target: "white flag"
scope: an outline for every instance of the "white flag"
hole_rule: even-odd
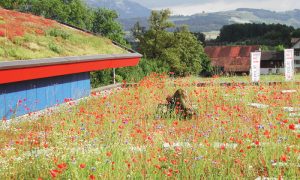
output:
[[[261,52],[252,52],[251,55],[251,70],[252,82],[259,82],[260,80],[260,68],[261,56]]]
[[[285,61],[284,59],[285,71],[285,77],[286,81],[288,81],[293,80],[294,76],[294,49],[285,49],[284,53],[284,57]]]

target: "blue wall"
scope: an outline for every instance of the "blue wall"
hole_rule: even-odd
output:
[[[73,99],[73,100],[88,96],[90,93],[90,78],[89,73],[81,73],[77,74],[62,76],[34,80],[15,83],[5,84],[0,84],[0,119],[4,118],[8,119],[26,114],[40,110],[62,103],[67,99]]]

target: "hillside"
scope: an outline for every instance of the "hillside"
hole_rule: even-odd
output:
[[[71,56],[91,55],[100,54],[117,54],[124,53],[126,51],[116,46],[108,39],[102,37],[96,36],[80,31],[74,29],[58,23],[55,21],[32,15],[3,9],[0,8],[0,61],[18,60],[35,59],[52,57]]]
[[[129,0],[86,0],[87,4],[92,7],[102,7],[110,9],[115,10],[118,12],[120,18],[126,18],[124,19],[131,18],[142,17],[146,17],[150,16],[151,10],[135,2],[133,2]]]
[[[216,31],[220,30],[222,26],[237,23],[265,23],[269,24],[273,23],[278,24],[276,23],[284,24],[298,28],[300,27],[300,10],[295,10],[282,12],[278,12],[260,9],[239,8],[239,9],[229,11],[209,13],[205,13],[197,14],[190,16],[172,16],[171,19],[176,25],[182,25],[184,24],[189,25],[191,31],[196,32],[205,32]],[[120,21],[123,25],[126,30],[129,30],[133,26],[137,19],[138,18],[132,19],[121,19]],[[146,18],[139,18],[146,26],[146,22],[147,24]]]

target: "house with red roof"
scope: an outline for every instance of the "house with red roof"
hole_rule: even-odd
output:
[[[243,73],[249,73],[251,64],[250,57],[251,52],[260,51],[259,46],[209,46],[205,48],[205,51],[210,58],[213,66],[223,72],[240,74]],[[261,74],[275,74],[284,73],[284,52],[267,51],[262,53],[261,60]]]
[[[235,73],[248,73],[250,69],[250,53],[252,52],[259,51],[259,46],[207,46],[205,49],[206,54],[210,57],[212,64],[212,66],[216,68],[221,70],[222,72]]]

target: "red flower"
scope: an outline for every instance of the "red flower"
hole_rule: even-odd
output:
[[[179,125],[178,124],[178,121],[174,121],[173,124],[175,126]]]
[[[289,127],[290,130],[295,130],[295,124],[290,124]]]
[[[287,159],[286,155],[282,155],[280,158],[280,159],[282,162],[286,162],[287,160]]]
[[[95,180],[97,178],[93,175],[90,175],[89,178],[91,180]]]
[[[86,167],[86,165],[84,164],[80,164],[80,168],[82,168],[82,169]]]
[[[107,152],[106,154],[108,157],[112,156],[112,153],[111,152]]]
[[[5,36],[5,32],[1,31],[0,32],[0,36],[3,37]]]
[[[59,174],[59,171],[57,170],[50,170],[51,177],[54,178]]]
[[[60,169],[66,169],[67,168],[67,164],[65,163],[60,163],[62,164],[58,164],[57,167]]]

